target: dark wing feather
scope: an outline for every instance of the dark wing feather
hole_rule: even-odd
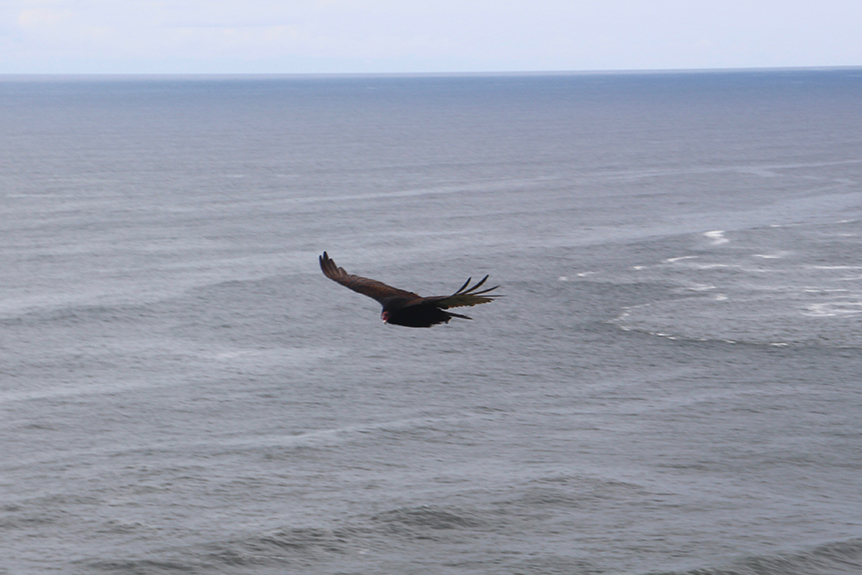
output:
[[[372,298],[383,304],[388,299],[397,297],[411,299],[422,299],[418,294],[389,286],[379,281],[347,273],[343,268],[337,266],[325,251],[319,258],[320,267],[326,277],[352,290]]]
[[[468,278],[464,285],[457,291],[451,295],[447,296],[439,296],[424,298],[423,301],[431,302],[438,307],[445,309],[456,307],[473,306],[493,301],[497,296],[482,295],[499,288],[496,286],[479,291],[475,291],[485,283],[489,276],[486,275],[483,279],[471,287],[468,286],[472,278]]]

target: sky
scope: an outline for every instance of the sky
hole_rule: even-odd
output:
[[[862,66],[862,0],[284,0],[0,0],[0,74],[186,74],[425,73],[657,70],[736,68]]]

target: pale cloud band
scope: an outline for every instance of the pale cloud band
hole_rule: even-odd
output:
[[[858,23],[862,21],[862,3],[855,0],[783,1],[734,0],[691,2],[669,0],[541,1],[456,1],[322,0],[301,2],[258,0],[179,1],[135,0],[13,0],[0,3],[0,73],[97,73],[220,72],[224,73],[520,71],[710,68],[862,65],[862,44],[859,40]]]

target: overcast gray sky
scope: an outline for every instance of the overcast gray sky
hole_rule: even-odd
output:
[[[862,66],[862,0],[294,0],[0,0],[0,73],[278,73],[574,71],[828,66]]]

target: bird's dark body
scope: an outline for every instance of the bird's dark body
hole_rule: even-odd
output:
[[[387,314],[385,321],[390,324],[412,327],[422,327],[426,328],[443,323],[448,323],[453,316],[457,315],[445,311],[434,305],[428,304],[406,304],[401,298],[397,298],[394,302],[384,304],[383,313]]]

